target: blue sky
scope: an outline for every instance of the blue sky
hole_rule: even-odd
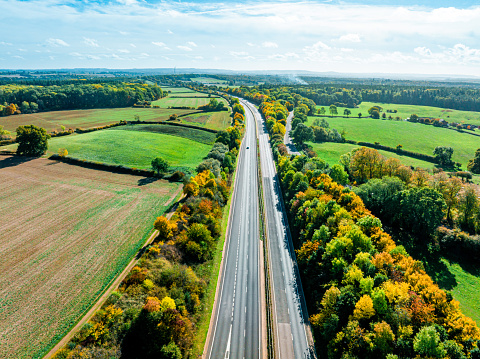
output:
[[[272,0],[248,2],[170,1],[111,0],[107,1],[45,0],[24,1],[13,0],[0,0],[0,69],[28,69],[97,67],[118,68],[156,68],[187,67],[244,70],[299,70],[368,73],[456,74],[480,76],[480,6],[471,1],[394,1],[383,0],[307,1],[297,2]]]

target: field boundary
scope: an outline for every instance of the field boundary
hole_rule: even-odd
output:
[[[81,317],[74,327],[42,358],[45,359],[51,358],[54,354],[69,342],[82,326],[90,320],[106,301],[113,290],[116,289],[125,278],[131,270],[138,262],[141,258],[147,247],[157,237],[158,231],[154,230],[134,257],[127,265],[124,269],[103,292],[98,299],[86,313],[85,315]],[[167,218],[170,219],[174,213],[176,206],[180,201],[183,196],[183,193],[178,197],[184,186],[180,186],[179,188],[171,198],[178,198],[178,199],[168,210]],[[172,202],[170,198],[168,202]]]
[[[169,125],[173,126],[182,127],[200,130],[216,134],[220,131],[216,130],[203,127],[181,123],[176,122],[158,121],[129,121],[128,124],[133,124],[131,125],[140,124],[152,124]],[[192,114],[187,114],[189,115],[181,116],[177,116],[180,117],[184,117]],[[202,111],[194,113],[201,113],[204,111]]]

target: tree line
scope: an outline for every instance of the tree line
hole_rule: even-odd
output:
[[[26,85],[17,85],[15,84],[0,86],[0,116],[6,116],[24,113],[32,113],[44,111],[101,108],[123,107],[132,106],[137,103],[143,103],[156,100],[166,95],[159,86],[140,83],[109,83],[77,84],[70,84],[46,86]]]

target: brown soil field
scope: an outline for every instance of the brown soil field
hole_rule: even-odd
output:
[[[191,113],[195,110],[177,110],[162,108],[114,108],[110,109],[98,109],[57,111],[43,112],[32,114],[24,114],[4,117],[0,117],[0,125],[4,126],[4,129],[9,131],[14,135],[17,127],[21,125],[34,125],[45,128],[47,132],[60,131],[62,124],[67,129],[85,128],[86,129],[119,122],[120,120],[133,121],[138,114],[140,121],[164,121],[168,119],[171,114],[181,115]]]
[[[87,169],[45,159],[34,159],[0,156],[0,257],[0,358],[40,358],[69,331],[136,254],[151,232],[154,219],[166,210],[166,206],[181,185],[160,180],[154,181],[136,176],[125,175]]]

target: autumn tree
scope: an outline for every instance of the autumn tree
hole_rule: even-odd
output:
[[[26,126],[19,126],[16,130],[17,137],[16,138],[16,142],[18,143],[17,154],[25,156],[31,156],[36,157],[41,156],[47,151],[48,147],[48,140],[50,136],[43,127],[41,128],[34,125],[28,125]]]
[[[170,222],[166,217],[162,216],[159,216],[154,223],[154,227],[158,232],[158,237],[162,240],[166,240],[170,239],[173,235],[173,232],[175,228],[175,225],[171,223]]]
[[[357,181],[364,182],[371,178],[382,177],[383,171],[383,166],[385,159],[377,150],[365,147],[360,147],[353,155],[350,161],[349,168],[353,176]]]

